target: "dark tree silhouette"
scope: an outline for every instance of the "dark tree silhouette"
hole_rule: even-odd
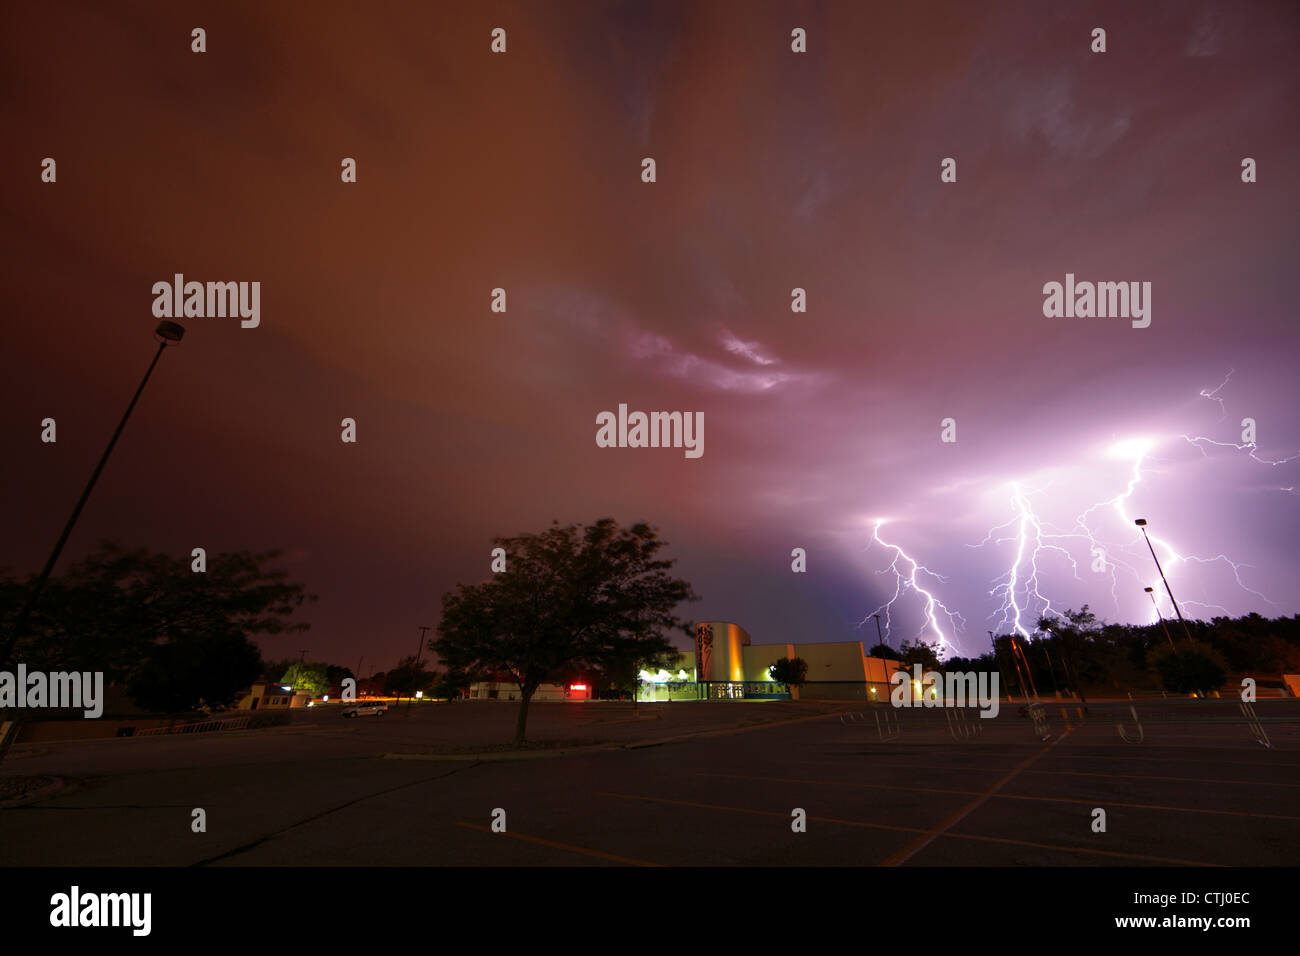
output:
[[[793,658],[781,658],[775,661],[770,667],[770,672],[774,681],[786,685],[796,687],[806,682],[808,669],[808,663],[800,657]]]
[[[543,533],[496,539],[494,545],[505,550],[507,568],[481,585],[461,585],[444,596],[439,638],[430,644],[452,671],[474,677],[491,672],[508,672],[522,693],[514,741],[524,743],[529,703],[538,686],[575,667],[598,672],[676,652],[666,635],[674,630],[690,633],[688,624],[673,614],[678,604],[696,598],[688,583],[667,574],[674,562],[657,557],[665,544],[649,524],[639,523],[625,529],[609,518],[585,526],[555,524]]]

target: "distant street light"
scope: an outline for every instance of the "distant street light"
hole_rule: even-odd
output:
[[[1158,605],[1154,596],[1153,588],[1149,587],[1144,587],[1144,592],[1150,595],[1158,617],[1172,649],[1176,652],[1176,648],[1163,617],[1159,612]]]
[[[1001,679],[1002,683],[1006,690],[1008,702],[1012,700],[1010,689],[1010,684],[1003,670],[1001,659],[997,652],[996,644],[996,640],[993,630],[987,631],[991,641],[991,646]],[[1026,703],[1028,699],[1026,696]]]
[[[420,637],[412,670],[412,681],[417,680],[419,671],[419,664],[425,639],[425,634],[432,628],[429,626],[419,626],[418,629]],[[416,697],[422,698],[422,692],[415,695],[413,690],[413,697],[408,699],[408,704],[406,710],[407,715],[409,715],[411,704],[411,700]]]
[[[1027,689],[1036,702],[1039,698],[1033,678],[1031,666],[1023,650],[1017,641],[1013,631],[1007,635],[1011,644],[1013,660],[1014,661],[1017,654],[1024,665],[1025,675],[1022,675],[1022,682],[1026,674],[1028,679],[1027,684],[1022,683],[1022,689]],[[1017,661],[1017,672],[1020,672],[1020,665]]]
[[[422,651],[425,641],[425,634],[432,628],[429,626],[420,626],[418,630],[420,634],[419,642],[417,646],[417,654],[415,658],[415,666],[418,668]]]
[[[878,634],[878,646],[887,647],[884,641],[881,629],[880,618],[880,614],[873,614],[877,628]],[[884,669],[885,675],[888,676],[888,664],[884,664]],[[873,695],[877,692],[873,687],[871,691]],[[882,655],[881,660],[888,660]]]
[[[1191,642],[1191,636],[1185,620],[1177,603],[1159,562],[1146,530],[1147,520],[1139,518],[1135,520],[1135,524],[1141,529],[1166,589],[1176,613],[1183,627],[1187,640]]]

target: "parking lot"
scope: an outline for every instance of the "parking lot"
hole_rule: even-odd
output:
[[[943,710],[895,710],[886,724],[869,710],[807,705],[792,723],[763,725],[732,707],[780,716],[779,704],[671,704],[634,719],[628,705],[539,705],[537,731],[575,744],[565,755],[510,759],[462,754],[451,733],[459,724],[464,739],[500,739],[514,716],[512,705],[458,706],[375,719],[331,720],[321,713],[285,731],[60,745],[14,760],[5,771],[82,774],[74,788],[0,815],[0,856],[19,865],[189,864],[234,865],[1133,865],[1292,865],[1300,848],[1300,702],[1277,700],[1255,705],[1271,747],[1264,747],[1233,701],[1157,701],[1138,704],[1140,731],[1124,703],[1094,704],[1082,722],[1074,705],[1048,704],[1043,741],[1028,718],[1006,705],[997,719],[952,723]],[[192,809],[203,808],[209,825],[203,834],[190,829]]]

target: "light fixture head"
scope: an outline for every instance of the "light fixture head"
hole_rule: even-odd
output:
[[[158,340],[170,344],[179,344],[185,333],[185,328],[178,323],[168,320],[161,320],[155,331],[155,335]]]

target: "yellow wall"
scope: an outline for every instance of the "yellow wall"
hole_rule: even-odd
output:
[[[807,680],[811,682],[826,681],[867,681],[867,659],[863,655],[862,641],[801,644],[795,644],[793,656],[801,658],[808,663]]]
[[[895,661],[872,657],[865,658],[867,679],[872,682],[888,684],[895,670],[899,666],[899,662]]]
[[[764,644],[747,646],[743,648],[744,679],[748,681],[768,681],[767,670],[772,663],[781,658],[791,658],[796,656],[793,652],[793,645],[787,644]]]

